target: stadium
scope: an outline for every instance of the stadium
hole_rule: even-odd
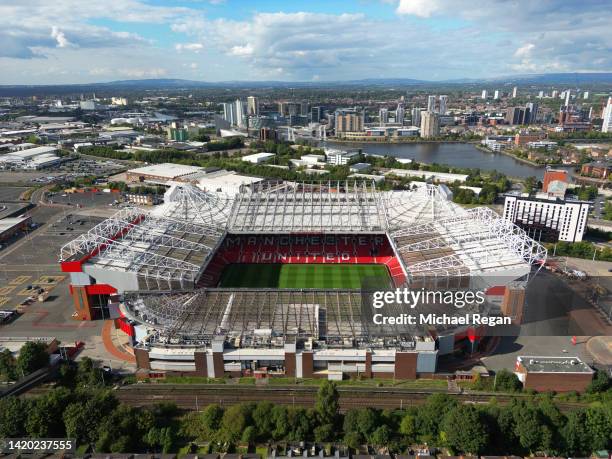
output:
[[[465,209],[453,203],[451,191],[444,186],[419,183],[404,191],[379,191],[373,182],[278,183],[268,181],[241,187],[234,197],[205,190],[186,183],[173,183],[164,196],[164,203],[149,210],[125,208],[61,248],[61,269],[70,274],[76,319],[112,318],[130,336],[139,370],[154,373],[173,372],[212,377],[254,375],[259,376],[316,377],[338,379],[344,376],[411,378],[435,374],[438,356],[452,351],[474,333],[463,329],[417,337],[403,332],[380,335],[373,333],[364,317],[362,286],[385,288],[478,283],[505,302],[514,290],[505,287],[516,280],[528,281],[533,265],[540,265],[546,259],[546,249],[488,208]]]

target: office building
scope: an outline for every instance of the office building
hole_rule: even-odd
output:
[[[309,109],[310,105],[308,101],[303,101],[301,102],[300,103],[300,115],[303,116],[308,116],[309,112]]]
[[[421,122],[421,112],[422,108],[416,107],[411,110],[411,122],[412,126],[416,126],[419,127]]]
[[[379,123],[382,125],[388,123],[388,109],[386,108],[381,108],[379,111]]]
[[[427,111],[430,112],[435,112],[436,110],[436,96],[434,95],[429,95],[428,98]]]
[[[313,106],[315,107],[311,107],[310,113],[311,119],[312,122],[316,122],[316,123],[320,122],[320,121],[322,117],[322,111],[320,106]]]
[[[538,96],[538,98],[542,99],[544,96],[544,91],[539,91]]]
[[[506,114],[506,119],[505,117],[507,123],[513,125],[520,125],[525,124],[525,108],[519,107],[508,107]]]
[[[427,111],[421,114],[420,136],[423,138],[431,138],[439,136],[440,131],[440,126],[439,115],[436,113]]]
[[[557,98],[559,93],[558,90],[553,90],[551,96],[553,98]]]
[[[583,236],[586,229],[590,202],[574,200],[565,200],[548,196],[546,193],[539,193],[534,196],[523,194],[507,194],[505,200],[503,218],[515,224],[525,230],[528,235],[536,240],[549,241],[558,241],[575,242],[582,241]]]
[[[439,108],[438,113],[441,115],[445,115],[447,110],[448,96],[446,95],[440,95],[439,98]]]
[[[363,113],[355,110],[337,110],[335,113],[335,129],[336,135],[347,132],[358,132],[363,131],[364,119]]]
[[[607,133],[612,132],[612,97],[609,97],[606,105],[603,111],[602,116],[603,121],[602,128],[602,132]]]
[[[539,107],[537,103],[536,103],[531,102],[526,104],[525,113],[525,119],[524,124],[535,124],[537,121],[537,119]]]
[[[589,98],[589,91],[585,91],[583,94],[583,99],[586,100]]]
[[[247,114],[253,116],[255,116],[259,115],[259,101],[257,97],[253,96],[249,96],[248,98],[247,96]]]

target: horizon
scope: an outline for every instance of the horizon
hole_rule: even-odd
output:
[[[37,0],[29,0],[17,5],[0,5],[0,35],[5,46],[0,51],[0,63],[4,70],[0,78],[0,85],[66,85],[149,79],[182,79],[206,83],[229,82],[336,82],[372,79],[412,79],[433,82],[466,79],[482,80],[554,73],[606,73],[612,71],[612,39],[607,28],[612,18],[605,0],[571,1],[553,0],[534,5],[527,1],[509,2],[502,0],[472,2],[443,0],[385,0],[325,2],[321,0],[285,3],[275,0],[260,1],[254,4],[245,0],[117,0],[103,7],[69,0],[59,0],[53,4]]]

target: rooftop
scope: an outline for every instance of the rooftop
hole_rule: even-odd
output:
[[[204,169],[200,167],[170,163],[162,163],[129,170],[128,172],[132,174],[140,174],[166,178],[170,180],[199,172],[200,172]]]
[[[587,373],[591,374],[594,372],[587,364],[583,362],[577,357],[572,357],[564,356],[560,357],[524,356],[518,356],[517,360],[528,372],[537,373]]]

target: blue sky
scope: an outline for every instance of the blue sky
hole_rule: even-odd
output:
[[[322,81],[369,78],[398,77],[437,80],[467,77],[489,77],[514,74],[556,72],[612,71],[612,11],[609,0],[538,0],[325,0],[296,1],[202,0],[113,0],[92,2],[79,0],[22,0],[18,2],[0,0],[0,84],[38,84],[79,83],[146,78],[180,78],[209,81],[252,80]]]

